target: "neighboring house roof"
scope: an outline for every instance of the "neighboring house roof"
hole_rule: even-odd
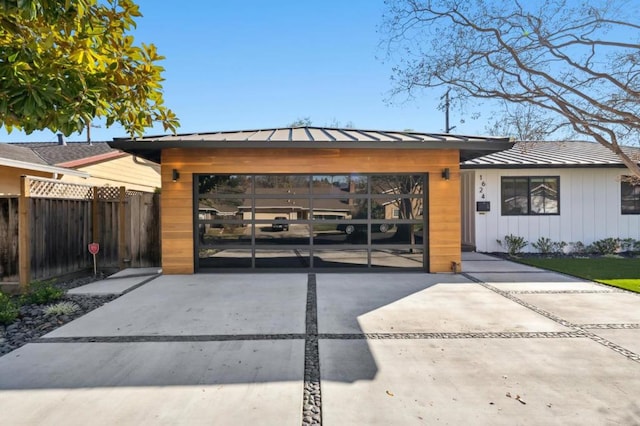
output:
[[[461,162],[486,154],[510,148],[513,144],[506,138],[488,137],[402,131],[367,130],[346,128],[314,127],[306,126],[218,132],[152,136],[134,139],[116,138],[108,145],[159,163],[161,149],[172,148],[327,148],[396,149],[459,149]]]
[[[79,167],[105,160],[126,155],[120,151],[113,149],[105,142],[93,142],[89,144],[85,142],[67,142],[64,146],[56,142],[44,143],[34,142],[36,143],[14,143],[8,144],[17,147],[25,148],[30,150],[47,164],[69,167]]]
[[[43,160],[43,159],[30,149],[25,147],[14,145],[15,144],[0,143],[0,157],[3,158],[12,160],[25,162],[37,164],[49,164]]]
[[[574,167],[625,167],[620,158],[607,148],[596,142],[576,141],[566,141],[560,142],[546,141],[544,142],[518,142],[509,150],[494,153],[463,162],[460,167],[464,169],[487,168],[541,168]],[[640,148],[632,147],[623,147],[624,151],[634,159],[640,163]]]
[[[89,177],[89,173],[82,172],[67,168],[54,166],[48,163],[30,149],[22,146],[16,146],[12,144],[0,143],[0,166],[4,166],[9,167],[27,170],[70,175],[82,177]]]

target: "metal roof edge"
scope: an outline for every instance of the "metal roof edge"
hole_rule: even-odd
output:
[[[472,164],[467,164],[461,163],[460,167],[462,170],[485,169],[559,169],[572,169],[577,168],[581,169],[588,168],[627,168],[624,164],[620,163],[582,164],[498,164],[484,164],[480,165]]]
[[[259,149],[282,148],[318,149],[327,148],[376,149],[466,149],[493,151],[499,151],[513,147],[513,143],[506,140],[478,141],[365,141],[235,141],[222,140],[218,141],[187,140],[159,141],[114,140],[108,144],[114,149],[129,150],[158,150],[174,148],[185,148],[189,149],[196,148],[242,148]]]

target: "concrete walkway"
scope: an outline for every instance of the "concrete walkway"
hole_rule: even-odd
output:
[[[0,358],[0,409],[5,424],[137,424],[236,424],[301,425],[321,421],[325,425],[403,425],[422,424],[527,425],[552,424],[565,425],[640,424],[640,297],[636,294],[470,252],[464,256],[462,275],[406,273],[346,274],[218,274],[187,276],[147,276],[145,283],[106,305],[5,356]]]

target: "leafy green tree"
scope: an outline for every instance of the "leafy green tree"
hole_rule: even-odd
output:
[[[640,177],[639,159],[631,157],[623,145],[640,138],[640,9],[635,0],[595,0],[587,1],[550,0],[530,1],[466,0],[386,0],[387,6],[383,27],[390,58],[394,63],[394,94],[404,94],[427,88],[439,88],[452,91],[457,102],[492,100],[503,101],[513,105],[531,106],[550,118],[554,123],[599,143],[614,152],[636,177]]]
[[[83,130],[95,118],[105,118],[107,127],[119,122],[131,136],[142,135],[145,128],[153,126],[154,122],[160,122],[166,131],[174,132],[179,123],[174,113],[164,105],[161,81],[163,68],[157,64],[163,57],[158,54],[153,44],[136,45],[130,32],[136,25],[135,19],[141,16],[137,5],[132,0],[0,0],[0,127],[4,126],[9,131],[16,129],[30,133],[36,130],[48,129],[68,135]]]

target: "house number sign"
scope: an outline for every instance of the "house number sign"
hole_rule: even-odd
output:
[[[478,199],[483,201],[486,200],[486,193],[487,189],[486,182],[484,179],[483,175],[479,175],[478,197]]]
[[[486,201],[487,197],[487,185],[483,175],[479,175],[478,196],[478,200],[480,200],[476,202],[476,210],[479,214],[483,215],[490,211],[490,202]]]

